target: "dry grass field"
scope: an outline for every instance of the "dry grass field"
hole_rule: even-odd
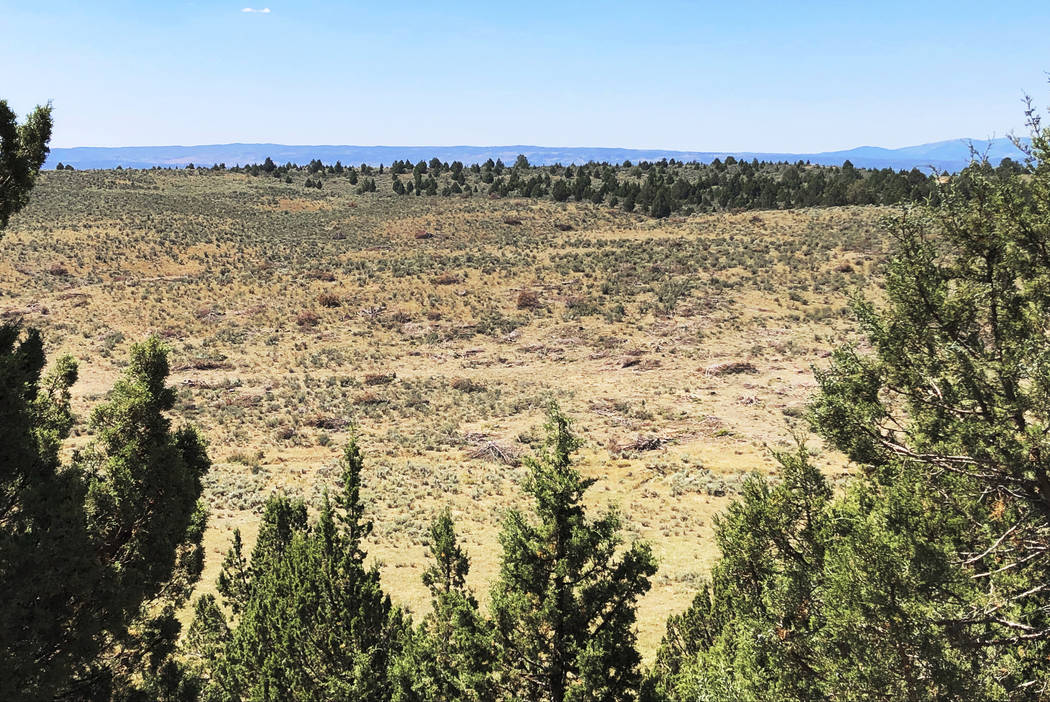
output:
[[[178,416],[200,425],[215,463],[206,487],[211,509],[205,588],[213,580],[235,526],[251,540],[259,509],[269,492],[279,489],[317,503],[323,487],[335,479],[334,465],[352,422],[367,454],[367,486],[376,528],[370,548],[393,598],[419,612],[429,605],[421,576],[424,533],[435,510],[450,503],[472,559],[472,581],[482,598],[498,564],[497,533],[505,510],[522,504],[520,459],[540,440],[544,403],[557,399],[586,439],[581,471],[597,479],[589,499],[621,508],[632,536],[652,541],[661,568],[639,614],[642,649],[651,654],[669,614],[684,608],[713,560],[712,520],[749,472],[774,472],[770,450],[787,444],[804,403],[815,387],[810,367],[853,332],[845,306],[848,290],[869,287],[886,251],[877,208],[856,208],[708,215],[658,221],[600,205],[475,197],[394,197],[388,176],[377,176],[378,193],[357,195],[345,179],[329,178],[320,190],[240,174],[181,171],[47,172],[0,243],[0,314],[44,328],[50,355],[67,351],[82,360],[75,398],[80,423],[73,443],[83,442],[88,412],[111,384],[132,342],[156,332],[170,344]],[[844,468],[812,439],[820,463],[833,475]]]

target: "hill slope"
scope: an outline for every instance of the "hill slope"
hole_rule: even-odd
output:
[[[89,409],[112,385],[130,344],[155,331],[171,346],[172,382],[179,394],[175,415],[202,427],[214,465],[205,486],[210,510],[204,587],[213,583],[235,526],[253,543],[260,505],[276,489],[318,504],[353,419],[367,456],[365,486],[376,528],[367,551],[382,562],[384,584],[400,603],[428,612],[430,595],[419,576],[430,517],[449,504],[472,560],[471,583],[483,597],[498,568],[498,531],[506,509],[523,506],[521,456],[535,448],[547,399],[557,399],[587,439],[580,469],[600,482],[588,493],[591,506],[620,505],[632,536],[651,540],[661,568],[641,607],[639,625],[643,652],[656,650],[668,615],[687,607],[714,557],[712,521],[751,471],[772,471],[769,447],[790,447],[791,427],[815,386],[809,369],[835,344],[852,337],[846,293],[876,280],[887,242],[876,224],[885,209],[841,208],[700,215],[659,220],[588,202],[478,197],[401,197],[393,194],[389,172],[379,177],[377,192],[358,194],[345,178],[326,176],[321,190],[245,174],[180,171],[153,172],[47,172],[0,242],[0,316],[42,328],[50,350],[84,359],[74,391],[78,449],[86,438]],[[841,459],[826,451],[817,460],[831,475],[841,473]]]

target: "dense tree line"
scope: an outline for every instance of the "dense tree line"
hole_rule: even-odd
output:
[[[822,372],[808,416],[812,428],[857,467],[849,485],[834,491],[803,447],[779,455],[779,479],[752,478],[715,525],[722,556],[688,610],[671,618],[652,669],[643,670],[634,639],[636,605],[658,567],[647,544],[622,541],[622,519],[615,510],[590,518],[582,504],[590,484],[573,465],[580,440],[557,407],[549,408],[544,448],[527,462],[531,512],[509,512],[502,526],[500,572],[484,608],[466,583],[470,563],[447,510],[433,520],[425,582],[433,605],[418,621],[391,603],[364,549],[372,528],[362,487],[363,454],[353,437],[343,452],[340,481],[312,519],[304,503],[277,494],[265,504],[258,539],[248,554],[238,533],[222,565],[217,596],[201,595],[184,636],[174,613],[187,604],[203,563],[201,479],[209,464],[195,430],[171,427],[167,351],[155,338],[133,347],[125,373],[91,417],[91,442],[65,460],[59,450],[72,426],[70,387],[77,377],[73,359],[59,358],[46,373],[40,334],[13,324],[0,328],[0,654],[0,698],[15,700],[647,700],[1038,700],[1050,697],[1050,212],[1050,134],[1030,112],[1033,140],[1025,165],[977,163],[935,189],[930,207],[905,207],[886,226],[896,243],[881,302],[853,302],[867,345],[840,347]],[[46,145],[16,129],[3,133],[29,152],[14,167],[30,166],[3,196],[11,213],[24,204]],[[593,189],[593,167],[537,175],[521,158],[513,167],[479,165],[479,178],[556,178]],[[454,170],[433,162],[394,165],[418,193]]]
[[[405,196],[468,196],[476,194],[503,197],[544,198],[559,202],[572,201],[606,205],[661,218],[676,214],[723,211],[861,205],[891,205],[937,201],[937,175],[924,173],[918,169],[905,170],[856,168],[847,159],[841,167],[816,165],[806,162],[766,162],[738,160],[731,156],[707,164],[669,160],[631,164],[590,163],[581,165],[534,167],[521,155],[510,168],[499,160],[466,166],[457,160],[450,165],[435,158],[427,162],[394,161],[388,169],[393,194]],[[383,174],[384,168],[359,167],[327,166],[315,159],[305,168],[289,164],[277,166],[268,158],[265,163],[233,167],[232,171],[292,180],[290,174],[304,171],[315,178],[307,177],[306,187],[321,187],[320,175],[345,177],[356,186],[360,175]],[[1023,165],[1006,157],[995,170],[1001,174],[1019,174]],[[358,194],[375,191],[373,179],[357,189]]]
[[[554,200],[601,203],[664,218],[670,214],[745,209],[769,209],[856,204],[892,204],[926,199],[934,190],[932,178],[914,168],[911,172],[857,169],[848,161],[840,168],[797,163],[747,162],[729,157],[709,164],[666,162],[615,165],[601,164],[531,169],[523,159],[510,169],[488,162],[480,166],[480,181],[487,184],[488,193],[502,196],[549,197]]]
[[[385,171],[385,167],[381,164],[377,169],[365,163],[357,167],[351,166],[345,166],[339,161],[332,165],[326,165],[318,159],[311,160],[305,167],[289,162],[282,165],[277,164],[268,156],[261,164],[234,165],[229,167],[224,163],[215,164],[208,170],[242,173],[255,177],[267,176],[291,182],[291,175],[305,174],[309,176],[316,176],[319,181],[321,176],[340,177],[346,177],[351,185],[356,185],[360,176],[373,176],[377,174],[382,175]],[[191,163],[185,167],[190,170],[194,170],[195,166]]]
[[[262,164],[235,165],[217,164],[210,170],[243,173],[256,177],[269,176],[291,184],[304,174],[303,187],[323,189],[323,178],[346,178],[358,195],[378,191],[374,176],[389,173],[391,192],[401,196],[475,196],[533,198],[602,204],[659,218],[705,212],[781,209],[859,205],[894,205],[912,203],[936,203],[939,196],[938,180],[948,176],[924,173],[917,168],[906,170],[856,168],[848,159],[840,166],[815,165],[808,162],[766,162],[738,160],[731,156],[708,163],[667,160],[630,164],[589,163],[580,165],[533,167],[522,154],[510,168],[498,159],[468,166],[458,161],[448,164],[436,158],[415,163],[396,160],[389,167],[330,165],[314,159],[306,167],[293,164],[276,165],[268,156]],[[1024,165],[1005,157],[995,169],[1001,176],[1024,173]]]

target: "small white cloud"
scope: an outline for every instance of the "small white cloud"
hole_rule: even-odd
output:
[[[249,13],[268,14],[271,12],[270,8],[263,8],[259,9],[248,7],[242,9],[242,13]]]

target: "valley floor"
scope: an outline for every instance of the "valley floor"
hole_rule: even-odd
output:
[[[336,477],[334,464],[352,422],[367,453],[367,493],[377,527],[369,548],[393,597],[418,612],[430,605],[421,579],[425,531],[438,508],[450,504],[472,560],[471,581],[482,598],[498,564],[498,530],[503,513],[522,504],[520,458],[537,444],[546,401],[557,400],[587,440],[581,458],[583,474],[598,479],[588,496],[593,505],[618,505],[632,536],[652,541],[661,568],[638,616],[642,650],[650,654],[659,642],[667,615],[685,608],[713,560],[712,522],[749,472],[773,473],[771,450],[787,446],[814,383],[811,368],[855,329],[845,307],[848,290],[870,288],[886,252],[877,208],[851,208],[708,215],[659,221],[597,205],[509,199],[394,197],[387,178],[378,177],[378,193],[359,195],[335,178],[319,191],[231,173],[105,171],[43,174],[29,207],[14,219],[0,246],[0,313],[44,329],[49,356],[65,351],[81,359],[81,379],[75,387],[80,445],[90,409],[113,382],[130,343],[157,332],[171,347],[179,417],[201,426],[214,464],[206,491],[212,509],[204,587],[211,587],[235,526],[251,541],[259,507],[273,489],[302,496],[314,505]],[[837,476],[845,466],[811,439],[819,464]]]

